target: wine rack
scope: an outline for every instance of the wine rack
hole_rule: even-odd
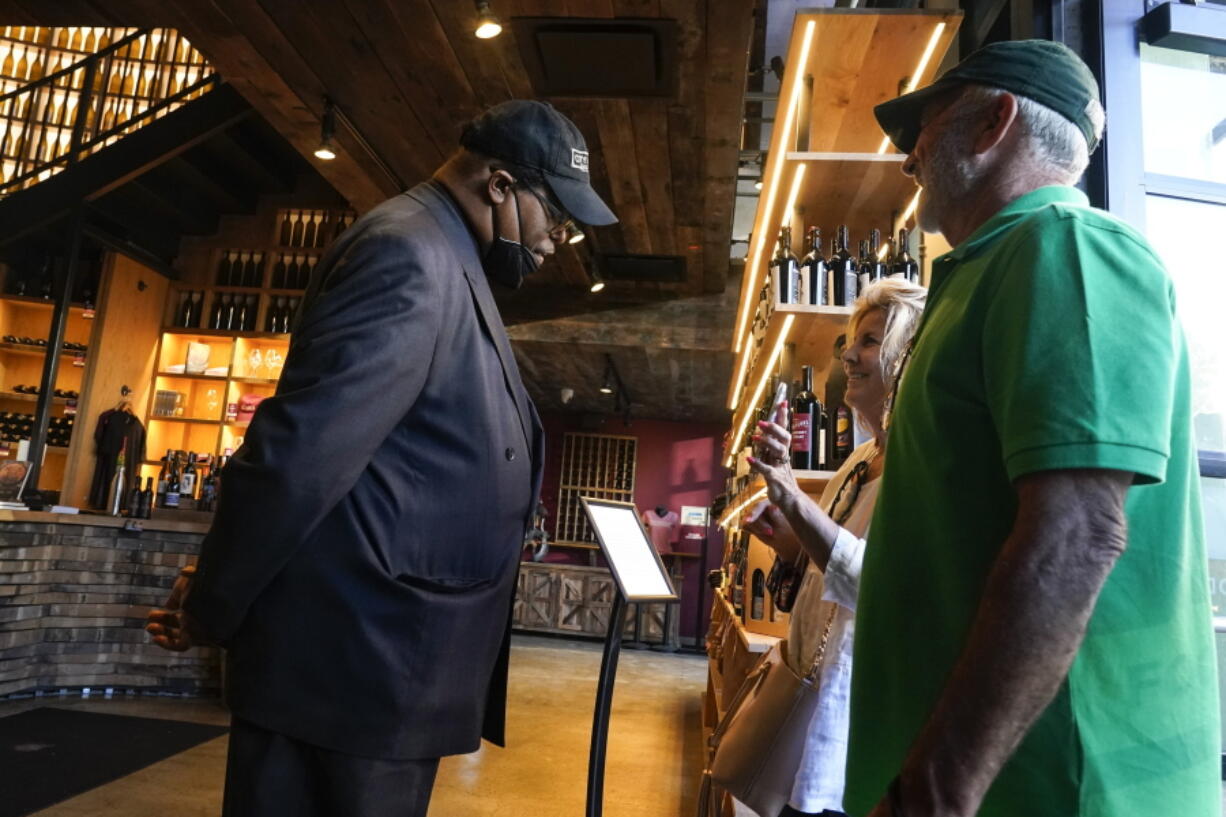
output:
[[[215,74],[202,55],[174,29],[60,28],[7,26],[0,29],[0,194],[28,187],[67,167],[69,163],[99,149],[209,90]]]
[[[565,433],[564,440],[555,541],[559,543],[595,543],[596,539],[580,501],[581,497],[633,502],[637,441],[635,437],[581,433]]]

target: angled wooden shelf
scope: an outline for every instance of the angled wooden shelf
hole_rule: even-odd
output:
[[[844,333],[853,308],[787,304],[781,304],[775,309],[768,322],[763,341],[749,364],[744,382],[746,390],[738,396],[736,379],[730,383],[728,398],[730,402],[737,397],[732,426],[733,433],[742,428],[745,413],[756,411],[760,402],[751,400],[759,383],[769,377],[772,352],[786,329],[787,333],[785,344],[793,347],[795,360],[817,365],[818,371],[832,358],[836,339]],[[733,439],[730,435],[725,453],[725,457],[739,449],[740,439]],[[752,432],[747,423],[740,437]]]

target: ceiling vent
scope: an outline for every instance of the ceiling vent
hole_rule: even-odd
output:
[[[591,97],[644,98],[675,97],[677,92],[677,24],[675,20],[530,17],[516,17],[511,22],[522,59],[536,94],[542,97]]]
[[[681,256],[620,254],[600,254],[600,261],[604,276],[610,280],[673,283],[680,283],[686,281],[686,258]]]

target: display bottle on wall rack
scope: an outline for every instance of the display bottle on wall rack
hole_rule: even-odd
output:
[[[857,267],[857,278],[858,292],[863,292],[872,283],[873,263],[869,253],[869,241],[866,239],[859,242],[859,253]]]
[[[839,225],[835,246],[829,265],[832,282],[833,305],[850,306],[858,295],[858,273],[855,260],[851,255],[848,245],[848,226]]]
[[[884,279],[887,274],[888,268],[880,256],[881,248],[881,231],[875,228],[870,231],[869,246],[869,252],[871,268],[870,278],[870,282],[875,282]]]
[[[180,501],[184,498],[190,499],[194,499],[195,493],[197,472],[196,467],[196,456],[195,452],[189,452],[187,463],[184,469],[180,482]]]
[[[838,416],[838,408],[843,407],[847,378],[841,362],[846,342],[845,335],[840,335],[835,341],[833,349],[833,360],[828,370],[824,389],[825,405],[827,419],[825,460],[827,469],[834,470],[842,463],[837,457],[836,443]]]
[[[753,571],[751,583],[752,602],[751,603],[751,618],[755,620],[762,620],[765,616],[765,576],[763,571],[759,567]]]
[[[801,263],[802,274],[805,278],[809,304],[825,306],[830,303],[827,269],[826,263],[822,253],[821,236],[819,228],[811,225],[806,232],[805,249],[806,253]]]
[[[905,280],[918,285],[920,276],[918,263],[911,257],[908,251],[908,241],[909,237],[908,230],[904,228],[899,230],[898,245],[890,270],[890,277]]]
[[[807,303],[799,263],[791,248],[791,227],[785,225],[780,229],[776,253],[771,263],[772,273],[778,286],[779,303],[790,304]]]
[[[813,380],[813,367],[805,364],[802,368],[802,378],[800,387],[792,401],[791,435],[792,439],[792,468],[798,470],[820,469],[824,466],[825,428],[822,405],[812,390]]]

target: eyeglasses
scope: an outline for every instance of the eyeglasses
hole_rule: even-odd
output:
[[[552,241],[556,244],[564,243],[574,232],[577,228],[573,220],[562,209],[558,207],[547,197],[542,195],[531,185],[525,183],[520,186],[526,189],[539,201],[549,224],[555,225],[548,229],[547,233]]]

